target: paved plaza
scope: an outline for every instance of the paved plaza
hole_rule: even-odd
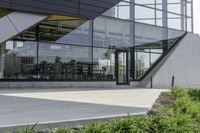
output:
[[[40,124],[49,123],[54,123],[66,121],[75,121],[91,119],[108,118],[112,117],[125,116],[129,114],[143,114],[147,113],[160,93],[160,92],[166,90],[158,89],[78,89],[72,88],[74,89],[7,89],[9,90],[4,89],[0,90],[0,127],[7,127],[23,125],[28,125],[33,124],[37,122]]]

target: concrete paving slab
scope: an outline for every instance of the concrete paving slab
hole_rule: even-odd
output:
[[[150,109],[154,102],[161,92],[167,90],[157,89],[94,89],[96,90],[88,89],[54,89],[56,90],[48,89],[42,90],[42,91],[34,89],[21,90],[22,89],[13,90],[0,90],[0,128],[13,126],[20,125],[25,125],[37,123],[50,123],[68,121],[75,121],[91,119],[104,118],[115,117],[120,116],[124,116],[128,114],[145,114]]]

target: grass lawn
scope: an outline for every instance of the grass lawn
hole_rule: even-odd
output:
[[[34,129],[28,129],[25,131],[18,131],[18,133],[200,133],[200,90],[188,88],[173,88],[170,92],[162,93],[158,100],[157,100],[149,114],[145,116],[128,116],[125,118],[114,120],[110,122],[100,123],[96,123],[76,129],[75,128],[69,129],[54,129],[53,131],[39,132],[34,131]]]

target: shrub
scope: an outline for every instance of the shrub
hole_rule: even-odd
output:
[[[186,88],[180,88],[174,87],[173,89],[172,87],[171,94],[173,95],[177,98],[186,97],[188,96],[188,89]]]
[[[85,128],[86,129],[82,132],[89,133],[109,133],[108,127],[107,124],[103,123],[95,123]]]
[[[35,124],[31,127],[30,126],[30,129],[28,125],[24,131],[20,129],[20,130],[17,131],[17,133],[35,133],[37,132],[33,129],[36,127],[37,123]]]
[[[200,101],[200,89],[189,89],[188,94],[189,94],[192,99],[193,97],[193,101],[194,100]]]
[[[140,133],[149,131],[150,133],[150,124],[147,117],[145,116],[128,116],[128,117],[120,119],[121,120],[115,120],[112,122],[111,122],[109,126],[110,132],[115,133],[131,133],[135,132]]]
[[[177,113],[183,113],[184,114],[191,113],[191,111],[193,106],[191,105],[193,104],[190,98],[188,97],[180,97],[182,98],[178,98],[176,102],[175,109]]]
[[[51,133],[73,133],[74,131],[75,130],[64,128],[57,128],[59,129],[55,129],[50,132]]]

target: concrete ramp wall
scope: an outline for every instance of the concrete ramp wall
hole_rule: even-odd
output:
[[[172,84],[172,76],[176,77],[175,78],[174,83],[175,86],[186,87],[199,87],[200,89],[200,36],[196,34],[191,33],[187,33],[187,34],[171,52],[165,57],[143,81],[141,81],[139,86],[144,87],[150,87],[150,77],[153,77],[153,88],[170,88]]]

